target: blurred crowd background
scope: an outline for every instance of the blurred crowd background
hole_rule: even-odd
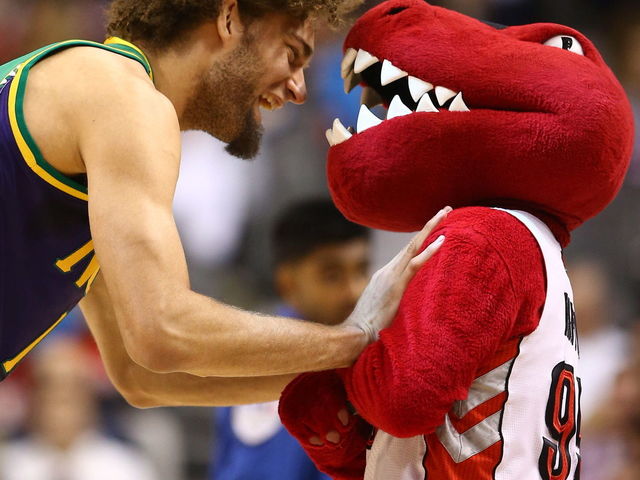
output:
[[[291,106],[265,116],[266,133],[260,158],[250,163],[229,157],[219,142],[195,131],[184,134],[184,157],[174,209],[189,262],[194,289],[231,304],[259,311],[273,311],[278,302],[273,288],[269,236],[277,212],[303,198],[328,196],[324,166],[327,147],[323,132],[337,116],[347,125],[355,123],[359,102],[359,89],[345,97],[339,73],[343,32],[318,31],[316,55],[307,73],[309,100],[303,107]],[[195,408],[136,410],[126,405],[109,384],[79,312],[73,312],[16,373],[0,385],[0,480],[70,479],[69,469],[88,472],[82,479],[199,480],[212,477],[209,467],[217,449],[213,409]],[[579,229],[564,254],[574,287],[583,367],[582,426],[583,480],[640,480],[640,153],[637,148],[630,171],[620,195],[605,212]],[[627,90],[637,116],[640,111],[640,6],[636,0],[441,0],[433,2],[479,18],[510,25],[543,21],[562,23],[581,30],[594,41]],[[77,38],[103,41],[103,11],[107,0],[0,0],[0,64],[53,41]],[[406,236],[372,231],[372,269],[386,261],[405,241]],[[368,1],[362,10],[373,7],[376,2]]]

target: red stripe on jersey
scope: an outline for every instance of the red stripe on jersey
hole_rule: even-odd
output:
[[[507,397],[506,392],[503,392],[498,395],[476,407],[465,415],[460,419],[456,418],[452,412],[449,413],[449,417],[453,426],[459,433],[463,433],[469,429],[502,409],[506,401]]]
[[[502,441],[498,442],[481,452],[460,463],[455,462],[440,442],[435,434],[431,434],[426,437],[427,451],[423,465],[427,473],[426,478],[430,480],[492,480],[495,467],[500,461],[502,456]]]
[[[480,366],[476,373],[476,377],[479,377],[485,374],[501,365],[517,356],[518,354],[521,338],[513,338],[499,347],[493,355],[491,355],[490,361]]]
[[[502,459],[502,439],[462,461],[456,462],[441,442],[436,432],[425,437],[427,445],[427,452],[423,463],[429,480],[489,480],[493,478],[493,472]],[[461,418],[456,417],[453,407],[448,414],[451,425],[459,434],[463,434],[469,430],[503,409],[508,397],[505,378],[505,390],[501,392],[472,409]],[[521,338],[515,338],[502,345],[491,357],[490,361],[481,366],[476,373],[476,379],[486,374],[517,357]]]

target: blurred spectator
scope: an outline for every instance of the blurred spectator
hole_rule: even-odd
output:
[[[183,480],[185,476],[185,462],[187,455],[185,451],[184,428],[175,408],[158,408],[142,410],[137,410],[121,402],[117,414],[117,430],[122,431],[128,439],[132,440],[144,453],[152,464],[156,473],[155,480]]]
[[[286,209],[276,222],[272,239],[272,250],[274,254],[274,278],[278,295],[291,310],[292,315],[310,321],[334,326],[343,321],[351,312],[368,281],[370,251],[369,232],[366,228],[346,220],[330,200],[308,200],[293,205]]]
[[[182,135],[182,159],[179,178],[174,201],[174,210],[184,248],[192,262],[210,268],[228,263],[234,255],[240,241],[247,218],[248,208],[252,193],[251,163],[231,156],[224,149],[224,143],[202,132],[190,131]]]
[[[637,125],[640,118],[640,14],[631,15],[631,20],[626,22],[621,30],[620,50],[619,54],[620,60],[620,75],[630,99]],[[640,131],[636,126],[636,137],[635,148],[631,166],[627,182],[636,187],[640,187]]]
[[[22,369],[15,372],[16,374],[9,377],[4,380],[0,388],[0,418],[0,445],[2,445],[2,441],[13,432],[20,430],[28,416],[27,399],[27,390],[24,379],[24,364]]]
[[[624,368],[614,379],[613,385],[606,393],[606,400],[602,402],[598,411],[592,417],[591,421],[583,427],[581,450],[583,460],[581,480],[638,480],[640,470],[640,353],[640,328],[636,327],[632,345],[630,350],[633,354]]]
[[[628,341],[626,333],[616,325],[612,316],[612,290],[608,276],[600,263],[592,259],[583,258],[568,263],[568,271],[573,287],[580,348],[580,369],[583,389],[581,394],[582,422],[588,424],[592,416],[608,398],[609,393],[613,387],[617,375],[624,367],[627,359]]]
[[[273,237],[275,264],[274,278],[277,290],[284,303],[279,309],[279,314],[330,325],[342,322],[352,311],[368,280],[370,244],[368,230],[345,220],[329,200],[313,200],[294,205],[283,213],[276,224]],[[217,423],[218,443],[214,451],[214,462],[210,478],[214,480],[312,480],[329,478],[317,471],[297,442],[284,429],[277,414],[277,402],[217,409]]]
[[[17,2],[10,0],[0,0],[0,64],[4,63],[9,60],[21,54],[29,52],[23,45],[23,39],[25,32],[28,28],[26,19],[27,15],[27,6],[22,2]]]
[[[79,38],[96,41],[103,41],[102,14],[103,2],[96,0],[37,0],[31,2],[31,9],[29,22],[30,26],[24,37],[23,46],[27,52],[48,44],[73,38]]]
[[[39,354],[33,360],[33,382],[30,394],[30,422],[24,438],[8,442],[1,450],[0,477],[4,480],[153,480],[157,479],[147,459],[131,446],[107,437],[100,430],[98,423],[97,398],[88,356],[78,342],[67,338],[59,337],[41,347]]]
[[[0,64],[51,43],[76,38],[98,41],[104,40],[104,30],[102,24],[102,12],[105,2],[101,0],[22,0],[18,2],[11,0],[0,0]]]

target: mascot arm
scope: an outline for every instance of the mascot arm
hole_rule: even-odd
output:
[[[495,243],[491,237],[504,234],[492,228],[485,231],[474,229],[459,230],[445,228],[446,241],[438,254],[419,271],[408,287],[393,324],[381,333],[379,341],[366,348],[353,367],[340,371],[350,400],[362,416],[373,425],[397,437],[408,437],[432,432],[440,425],[454,402],[465,398],[482,362],[510,337],[532,332],[540,321],[538,312],[528,316],[528,325],[516,325],[517,319],[523,317],[523,298],[530,286],[544,300],[544,285],[543,262],[537,244],[529,232],[521,227],[509,248],[502,248],[502,242]],[[522,273],[529,271],[529,279]]]
[[[280,399],[279,412],[283,424],[287,429],[299,442],[319,470],[329,475],[336,480],[358,480],[363,478],[365,468],[366,448],[372,432],[372,427],[358,415],[352,415],[348,413],[346,390],[336,370],[330,371],[301,374],[285,388]],[[323,444],[319,445],[310,442],[311,437],[315,437]],[[326,438],[329,433],[331,441]],[[336,432],[340,438],[335,438]]]

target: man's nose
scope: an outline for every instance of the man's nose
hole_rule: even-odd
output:
[[[296,104],[302,104],[306,101],[307,95],[306,85],[305,80],[304,73],[303,69],[299,69],[287,80],[287,89],[289,97],[289,101]]]

